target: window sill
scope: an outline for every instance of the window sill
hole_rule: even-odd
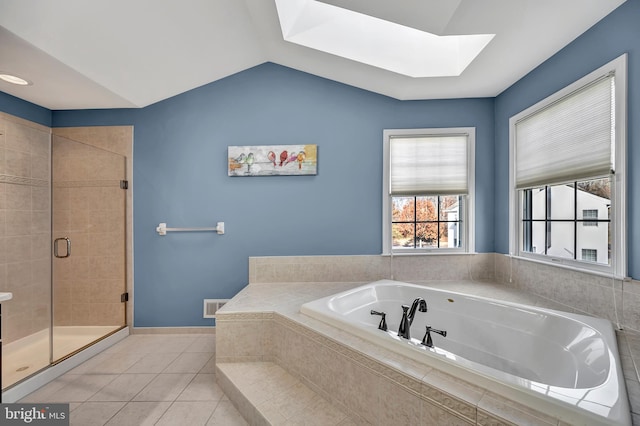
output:
[[[598,269],[582,267],[572,264],[561,258],[552,258],[546,259],[530,256],[503,254],[506,257],[529,262],[556,267],[564,269],[607,278],[611,278],[619,280],[630,280],[630,278],[614,274],[612,268],[603,267]]]
[[[435,249],[433,250],[427,250],[412,252],[402,252],[382,253],[381,256],[385,257],[408,256],[431,256],[438,255],[453,256],[457,255],[458,256],[474,255],[481,254],[476,252],[454,251],[444,251]]]

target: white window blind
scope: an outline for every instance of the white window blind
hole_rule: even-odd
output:
[[[415,195],[424,194],[437,195],[468,194],[468,135],[427,135],[415,137],[390,137],[390,194],[395,195]]]
[[[608,175],[613,171],[614,145],[614,75],[610,74],[572,93],[543,109],[518,121],[515,126],[516,168],[515,184],[518,189],[529,188],[546,184],[558,183]]]

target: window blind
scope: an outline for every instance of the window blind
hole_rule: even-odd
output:
[[[546,184],[559,183],[608,175],[613,171],[614,145],[614,75],[610,74],[570,94],[547,107],[517,122],[515,126],[516,170],[516,185],[518,189],[529,188]]]
[[[406,137],[390,137],[390,194],[395,195],[418,195],[422,194],[441,195],[468,194],[468,135],[434,135],[432,136]]]

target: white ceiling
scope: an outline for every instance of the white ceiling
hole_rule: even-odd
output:
[[[16,74],[33,82],[32,86],[16,86],[0,81],[1,91],[53,110],[74,109],[143,107],[265,62],[272,62],[402,100],[495,96],[543,62],[625,1],[624,0],[318,0],[334,5],[439,35],[497,34],[479,56],[457,77],[413,78],[284,41],[274,0],[0,0],[0,71]]]

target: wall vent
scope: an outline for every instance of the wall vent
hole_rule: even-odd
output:
[[[227,303],[229,299],[204,299],[203,318],[215,318],[217,310],[221,308]]]

